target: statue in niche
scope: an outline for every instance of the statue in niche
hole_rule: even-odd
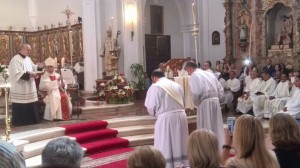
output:
[[[292,45],[293,41],[292,43],[292,29],[293,27],[292,16],[282,16],[282,23],[283,21],[282,26],[283,24],[280,34],[278,36],[277,40],[277,44],[280,45]]]
[[[242,24],[239,29],[239,41],[240,39],[239,45],[241,49],[241,50],[245,52],[247,48],[248,43],[247,40],[248,39],[247,36],[247,29],[246,25]]]

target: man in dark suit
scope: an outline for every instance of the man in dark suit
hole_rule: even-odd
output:
[[[266,64],[267,65],[263,66],[262,71],[264,72],[268,72],[271,77],[275,78],[276,74],[275,69],[271,62],[271,59],[267,58],[266,58],[265,62]]]

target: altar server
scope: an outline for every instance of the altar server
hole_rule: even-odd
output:
[[[188,128],[188,124],[183,102],[183,90],[180,85],[164,77],[164,73],[160,70],[156,70],[152,72],[151,77],[153,83],[148,90],[145,102],[145,105],[150,115],[154,116],[158,119],[155,124],[154,139],[154,147],[160,150],[164,156],[166,160],[167,164],[166,168],[174,168],[174,167],[187,164],[187,150]]]
[[[11,59],[8,69],[9,71],[9,80],[11,84],[10,93],[11,100],[12,104],[12,124],[15,126],[21,126],[40,123],[40,120],[36,103],[38,99],[37,96],[37,92],[35,82],[35,77],[37,76],[35,72],[37,67],[32,61],[29,56],[31,52],[31,46],[28,44],[23,44],[21,47],[21,51]]]
[[[49,120],[51,121],[55,119],[62,120],[68,120],[70,119],[71,111],[71,103],[68,97],[63,88],[64,84],[60,75],[54,71],[55,67],[55,60],[50,57],[45,60],[46,69],[45,73],[41,76],[41,79],[39,87],[40,90],[45,92],[47,96],[43,99],[46,105],[44,114],[44,118],[45,120]]]

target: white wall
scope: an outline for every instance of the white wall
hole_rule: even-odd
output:
[[[212,66],[214,67],[217,60],[220,60],[225,57],[225,35],[223,31],[225,27],[224,19],[225,15],[225,9],[223,6],[222,1],[218,0],[197,0],[199,12],[198,14],[198,18],[200,25],[200,62],[203,66],[203,62],[208,60],[212,62]],[[212,45],[212,40],[211,36],[214,31],[218,31],[220,34],[220,45]]]
[[[80,16],[82,17],[82,0],[0,0],[0,30],[8,30],[8,26],[14,26],[13,30],[19,30],[17,31],[23,30],[23,27],[27,27],[29,31],[30,23],[29,14],[32,14],[31,10],[37,10],[32,13],[36,13],[37,17],[36,24],[42,28],[46,25],[50,28],[51,24],[54,24],[57,28],[58,22],[62,22],[66,26],[66,15],[62,13],[68,6],[70,10],[74,13],[71,17],[71,22],[73,25],[75,18],[77,21],[77,17]],[[35,4],[31,6],[38,9],[33,9],[29,7],[28,3]]]
[[[150,27],[151,29],[150,12],[150,5],[156,5],[163,6],[163,13],[164,31],[163,35],[170,35],[171,37],[171,57],[174,58],[183,58],[184,54],[183,46],[183,35],[181,29],[179,12],[175,2],[174,1],[176,0],[163,0],[159,1],[155,0],[148,0],[146,1],[145,14],[145,20],[146,18],[145,25],[145,34],[150,34],[151,32]]]
[[[74,24],[74,20],[78,21],[77,20],[78,16],[82,17],[82,13],[83,9],[82,8],[83,4],[82,0],[36,0],[37,6],[37,17],[38,15],[37,22],[38,26],[42,27],[43,28],[46,24],[50,29],[50,25],[53,24],[57,26],[59,22],[63,23],[64,27],[66,25],[66,21],[67,19],[66,15],[62,12],[68,7],[74,13],[70,18],[71,24]]]
[[[8,30],[9,28],[7,27],[12,26],[13,26],[13,30],[22,30],[24,26],[29,27],[28,10],[27,4],[27,0],[1,0],[0,3],[0,30]]]

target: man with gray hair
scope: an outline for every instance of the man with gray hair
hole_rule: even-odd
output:
[[[83,151],[81,147],[77,142],[65,137],[61,137],[53,140],[48,143],[42,152],[42,165],[47,167],[56,166],[65,166],[75,168],[80,168],[81,164],[81,161],[83,157]]]

